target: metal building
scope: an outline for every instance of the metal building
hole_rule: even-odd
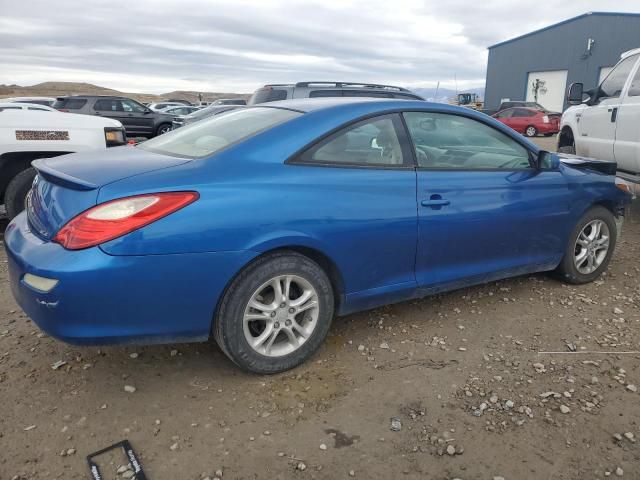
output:
[[[536,101],[551,111],[563,111],[567,106],[565,99],[566,88],[573,82],[583,82],[586,90],[598,85],[620,58],[621,53],[640,46],[640,13],[590,12],[530,33],[490,46],[489,50],[485,96],[485,109],[497,109],[503,100],[519,100]]]

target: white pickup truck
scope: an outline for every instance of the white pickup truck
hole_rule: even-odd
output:
[[[574,154],[599,159],[616,161],[618,166],[618,176],[635,183],[640,182],[640,47],[622,54],[621,59],[597,88],[583,92],[583,83],[572,83],[568,91],[568,102],[573,106],[566,110],[562,116],[558,141],[558,152]]]
[[[35,176],[35,170],[30,166],[34,159],[53,157],[65,154],[122,145],[127,141],[125,131],[121,123],[115,120],[91,116],[53,111],[35,111],[7,109],[0,111],[0,203],[4,203],[8,217],[12,218],[24,209],[25,199]]]

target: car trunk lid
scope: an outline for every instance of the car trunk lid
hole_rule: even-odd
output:
[[[35,160],[32,165],[39,173],[27,198],[26,209],[29,223],[35,233],[44,239],[50,239],[71,219],[80,213],[96,205],[99,189],[103,186],[122,179],[165,168],[176,166],[191,161],[187,159],[165,156],[131,147],[116,147],[108,150],[66,155],[53,158]]]

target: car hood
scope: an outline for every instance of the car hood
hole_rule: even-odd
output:
[[[190,159],[172,157],[158,154],[137,148],[133,146],[124,146],[101,150],[65,155],[57,157],[35,160],[32,164],[41,175],[58,183],[63,183],[69,188],[80,190],[91,190],[122,179],[160,169],[167,168],[190,162]]]
[[[610,175],[616,175],[617,167],[617,163],[614,161],[601,160],[585,157],[563,153],[558,153],[557,155],[562,163],[573,168],[584,170],[591,170]]]
[[[121,128],[122,124],[117,120],[101,117],[55,111],[4,110],[0,116],[0,125],[18,129],[25,129],[44,128],[54,130],[65,129],[88,129],[110,127]]]

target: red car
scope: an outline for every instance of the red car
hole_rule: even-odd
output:
[[[493,117],[520,133],[532,138],[538,134],[549,135],[557,133],[559,129],[561,114],[552,112],[538,110],[531,108],[516,107],[503,110],[494,114]]]

